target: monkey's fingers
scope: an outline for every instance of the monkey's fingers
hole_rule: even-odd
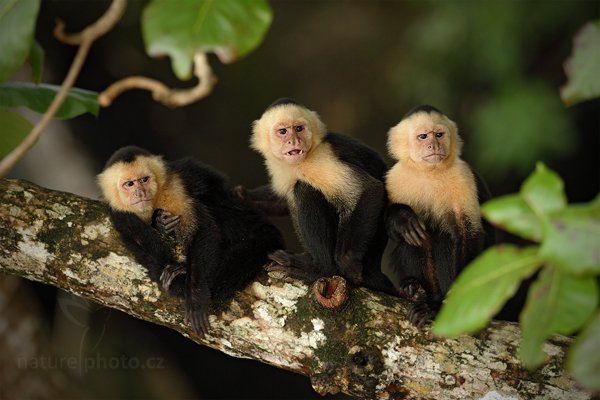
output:
[[[422,245],[424,241],[428,240],[429,236],[425,225],[420,219],[416,218],[415,219],[411,219],[409,223],[412,231],[418,237],[420,244],[421,245]]]
[[[178,264],[180,265],[167,265],[163,270],[160,277],[160,281],[162,288],[166,291],[168,291],[175,277],[181,275],[186,274],[186,270],[184,265]]]
[[[208,317],[208,313],[203,309],[187,309],[186,312],[184,322],[191,324],[192,327],[199,335],[204,336],[208,331],[210,325]]]
[[[408,320],[415,326],[419,328],[430,322],[434,314],[434,313],[426,302],[417,302],[412,305],[409,310],[407,316]]]
[[[161,223],[161,228],[165,233],[169,233],[173,231],[177,226],[180,222],[180,216],[173,216],[172,218],[166,219],[162,222]]]
[[[287,251],[283,250],[276,250],[275,252],[268,254],[268,259],[269,259],[282,266],[291,266],[292,264],[292,260],[289,253]]]
[[[417,234],[412,230],[411,229],[407,229],[402,232],[402,234],[404,239],[408,244],[413,246],[420,247],[420,241]]]

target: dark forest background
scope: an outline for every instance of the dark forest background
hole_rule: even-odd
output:
[[[29,180],[46,187],[99,198],[94,178],[112,152],[122,145],[135,144],[172,159],[191,155],[227,173],[233,181],[251,188],[266,183],[267,177],[260,156],[248,148],[250,125],[272,101],[280,97],[292,97],[318,112],[331,130],[358,137],[378,151],[391,163],[385,148],[387,131],[413,106],[425,103],[438,107],[457,123],[465,143],[463,157],[484,175],[494,195],[515,192],[539,159],[564,178],[569,202],[589,202],[599,191],[600,100],[589,101],[567,108],[560,102],[559,87],[567,82],[562,65],[572,51],[573,37],[586,22],[600,18],[599,1],[561,1],[463,0],[459,1],[271,0],[274,20],[261,46],[242,60],[225,66],[212,54],[209,61],[219,80],[211,96],[184,108],[170,109],[154,102],[146,91],[127,91],[97,117],[85,115],[69,121],[55,122],[10,176]],[[61,398],[81,393],[93,398],[318,398],[307,378],[252,361],[236,359],[193,343],[177,333],[79,299],[54,288],[4,276],[1,288],[14,287],[26,302],[22,312],[40,316],[40,340],[55,357],[125,357],[139,361],[162,360],[162,368],[114,368],[97,366],[88,370],[57,366],[72,385],[62,385]],[[134,74],[156,78],[173,87],[191,86],[193,82],[180,82],[173,74],[169,59],[151,59],[145,53],[138,20],[145,1],[130,1],[126,14],[116,28],[95,43],[75,86],[100,92],[117,79]],[[51,34],[56,17],[66,21],[68,31],[78,31],[97,19],[107,7],[107,1],[44,0],[39,13],[36,38],[47,52],[43,82],[61,83],[76,50],[55,40]],[[294,237],[287,221],[277,221],[294,247]],[[515,318],[519,302],[517,298],[505,315]]]

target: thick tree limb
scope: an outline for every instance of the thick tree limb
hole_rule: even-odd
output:
[[[363,398],[508,399],[583,399],[592,397],[577,387],[562,367],[569,338],[556,336],[544,347],[549,359],[544,367],[532,374],[524,370],[514,356],[521,333],[515,324],[495,322],[475,337],[465,335],[452,340],[433,338],[429,330],[420,331],[405,321],[406,306],[404,301],[360,288],[350,290],[350,301],[340,310],[327,310],[314,301],[313,292],[300,282],[264,276],[261,282],[255,282],[233,300],[224,310],[212,315],[210,336],[199,338],[183,321],[181,300],[169,297],[150,281],[142,267],[134,262],[107,218],[106,207],[100,202],[42,188],[23,181],[0,180],[0,271],[53,285],[142,319],[167,326],[198,342],[237,357],[250,358],[309,376],[315,390],[323,394],[340,391]]]

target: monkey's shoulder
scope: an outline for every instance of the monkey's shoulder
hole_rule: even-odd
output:
[[[346,135],[330,132],[328,132],[324,138],[324,142],[329,144],[335,156],[343,162],[353,167],[366,172],[377,179],[383,181],[386,172],[388,167],[379,154],[373,149],[358,139]]]

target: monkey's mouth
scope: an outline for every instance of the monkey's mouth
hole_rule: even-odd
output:
[[[302,160],[305,156],[305,151],[301,149],[293,149],[289,151],[284,153],[283,152],[284,158],[285,160],[289,162],[298,162]]]
[[[422,158],[427,162],[432,163],[439,163],[443,161],[446,157],[446,154],[440,153],[433,153]]]
[[[131,206],[135,206],[142,207],[146,205],[148,204],[146,203],[151,203],[153,199],[152,198],[148,198],[146,199],[139,199],[134,201],[130,203]]]

